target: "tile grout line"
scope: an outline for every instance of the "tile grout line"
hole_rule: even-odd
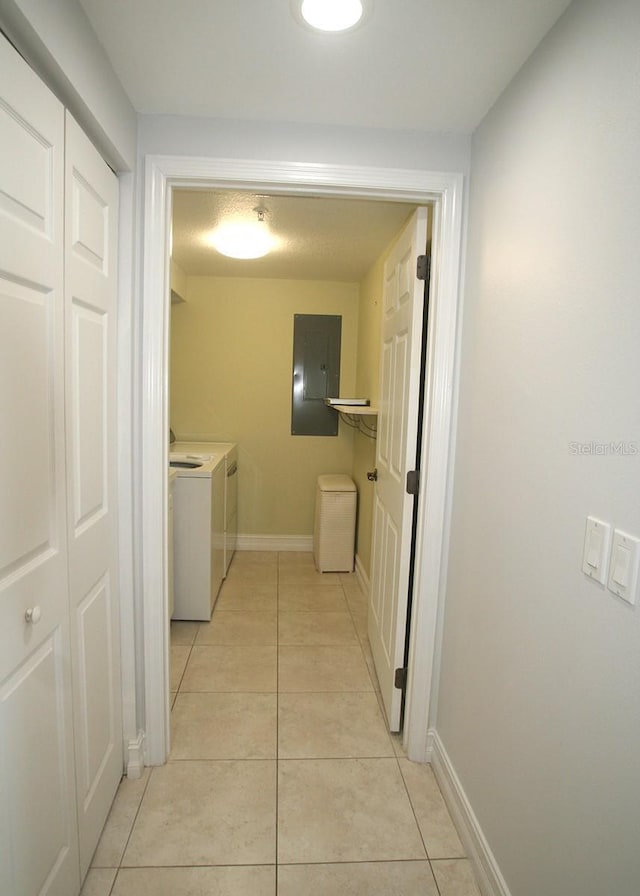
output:
[[[141,810],[143,801],[149,787],[154,770],[153,766],[149,772],[139,801],[117,865],[115,868],[115,875],[108,892],[107,896],[112,896],[123,866],[122,864],[136,824],[138,818]],[[190,644],[184,646],[189,646],[189,652],[175,694],[174,700],[170,709],[170,714],[180,692],[182,683],[191,654],[197,635],[199,629],[199,625]],[[90,870],[96,866],[90,865]],[[167,757],[167,762],[169,761],[169,757]]]
[[[183,645],[189,648],[186,661],[183,668],[177,687],[175,694],[174,704],[177,699],[178,694],[180,693],[183,681],[187,668],[197,637],[199,631],[200,623],[198,623],[198,626],[194,635],[193,639],[189,645]],[[180,646],[179,644],[174,646]],[[171,709],[174,707],[172,705]]]
[[[393,748],[395,762],[409,803],[424,850],[426,859],[429,866],[438,896],[442,895],[436,878],[430,857],[428,848],[421,830],[411,796],[400,766],[400,757],[396,753],[391,735],[388,729],[388,724],[385,717],[385,728],[392,750]],[[375,687],[376,682],[373,681],[373,676],[366,659],[363,643],[363,639],[355,623],[355,619],[351,605],[345,593],[345,598],[347,605],[361,650],[363,658],[366,664],[370,679],[378,698],[378,693]]]
[[[377,678],[374,681],[375,672],[370,669],[363,644],[363,637],[360,633],[356,624],[353,610],[345,592],[344,583],[341,584],[348,609],[355,630],[356,636],[363,660],[367,669],[368,676],[378,703],[383,720],[390,745],[395,755],[395,750],[382,702],[382,699]],[[360,584],[356,581],[358,591],[365,597]],[[367,599],[367,611],[368,609],[368,597]],[[366,638],[368,643],[368,632]]]
[[[424,849],[427,862],[428,863],[438,895],[441,896],[441,892],[438,884],[427,845],[418,820],[416,812],[407,783],[402,772],[400,764],[400,757],[396,755],[395,757],[398,769],[411,809]]]
[[[122,864],[130,841],[133,833],[134,828],[141,810],[142,804],[150,784],[152,776],[154,772],[153,766],[150,770],[140,799],[128,834],[119,860],[112,886],[112,891],[115,886],[123,866]]]
[[[115,874],[108,893],[107,896],[112,896],[115,887],[119,872],[119,868],[117,868]],[[84,883],[83,885],[83,890],[84,888]],[[86,877],[85,880],[86,882]],[[82,892],[81,895],[82,896]]]

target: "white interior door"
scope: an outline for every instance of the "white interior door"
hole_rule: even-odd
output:
[[[61,105],[5,40],[0,38],[0,410],[3,435],[0,441],[0,893],[24,896],[69,896],[79,890],[69,646],[64,448],[64,341],[63,238],[64,112]]]
[[[376,455],[377,479],[374,503],[372,561],[370,588],[369,637],[390,731],[398,731],[400,724],[402,691],[394,686],[395,670],[403,667],[411,551],[412,514],[414,498],[406,493],[406,473],[415,468],[419,409],[418,405],[421,363],[424,283],[416,278],[417,256],[426,252],[427,228],[427,209],[417,210],[398,240],[385,265],[384,278],[379,416]]]
[[[81,874],[86,872],[123,771],[123,751],[120,688],[120,654],[117,568],[116,495],[116,283],[118,180],[71,116],[66,113],[65,252],[67,466],[69,567],[77,787]]]

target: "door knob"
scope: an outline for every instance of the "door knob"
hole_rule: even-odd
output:
[[[377,467],[373,469],[375,470],[369,471],[367,473],[367,478],[368,480],[373,482],[377,481],[378,477]]]
[[[28,608],[25,612],[25,621],[30,624],[36,624],[40,621],[42,613],[41,614],[41,609],[38,605],[31,608]]]

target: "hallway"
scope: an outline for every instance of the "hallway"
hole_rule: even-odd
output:
[[[316,573],[310,553],[236,553],[210,623],[172,622],[172,747],[166,766],[147,770],[141,780],[122,781],[81,896],[312,896],[478,896],[470,868],[429,766],[419,766],[406,760],[397,737],[389,736],[380,710],[366,631],[366,601],[354,575]]]

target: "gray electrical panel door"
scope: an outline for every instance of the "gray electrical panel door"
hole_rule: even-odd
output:
[[[295,314],[294,319],[292,406],[291,431],[292,435],[307,435],[336,436],[338,432],[338,412],[324,404],[325,397],[339,397],[341,333],[341,315],[313,315]]]

